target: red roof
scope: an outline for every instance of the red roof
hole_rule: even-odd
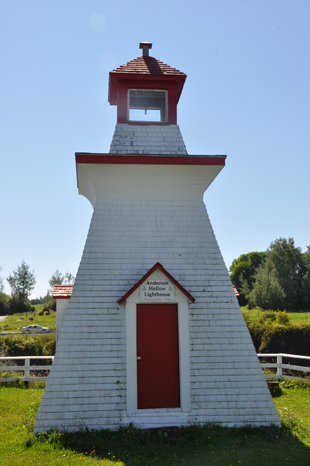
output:
[[[73,289],[74,285],[56,285],[54,286],[53,295],[53,299],[70,299]]]
[[[158,262],[131,288],[117,303],[121,304],[140,286],[154,271],[158,269],[160,270],[166,275],[168,279],[174,283],[180,290],[184,295],[194,303],[195,302],[195,298],[180,285],[180,283],[170,275],[166,269]]]
[[[111,71],[111,73],[132,74],[155,75],[185,76],[186,78],[186,74],[152,57],[148,56],[141,56]]]
[[[239,292],[238,291],[235,286],[234,284],[233,287],[236,297],[239,298],[240,296]]]

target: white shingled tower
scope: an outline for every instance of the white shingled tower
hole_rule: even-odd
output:
[[[117,123],[109,154],[76,153],[79,194],[86,196],[93,205],[94,211],[71,298],[65,314],[58,341],[56,354],[36,421],[35,433],[57,428],[72,430],[79,427],[114,428],[132,422],[140,428],[215,422],[230,426],[247,424],[258,425],[279,424],[279,420],[246,325],[243,318],[203,202],[203,194],[223,167],[226,156],[202,156],[188,155],[177,123],[177,105],[186,78],[185,74],[149,56],[150,43],[140,43],[143,55],[110,72],[109,103],[117,106]]]

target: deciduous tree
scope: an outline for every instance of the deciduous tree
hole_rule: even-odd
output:
[[[64,275],[57,269],[48,282],[52,290],[54,290],[53,289],[55,285],[64,284],[74,284],[75,277],[71,274],[72,273],[67,272]]]
[[[250,306],[254,305],[266,310],[270,309],[271,310],[281,309],[281,310],[285,309],[286,305],[285,297],[286,298],[284,289],[280,285],[277,277],[276,272],[271,263],[267,261],[267,262],[261,265],[258,269],[255,276],[255,280],[253,288],[250,294]]]
[[[253,288],[250,294],[250,304],[259,306],[264,309],[284,309],[291,311],[308,310],[310,306],[310,261],[308,261],[309,247],[307,253],[303,254],[300,248],[295,246],[293,238],[279,238],[271,243],[266,252],[266,262],[260,266],[254,278]]]
[[[237,288],[241,296],[240,305],[258,306],[265,310],[270,309],[285,309],[289,311],[310,310],[310,246],[307,247],[307,251],[303,254],[300,248],[295,246],[294,238],[279,238],[272,242],[266,252],[255,252],[243,254],[234,260],[230,268],[230,274],[232,282]]]
[[[240,255],[238,258],[233,261],[230,267],[230,277],[233,283],[239,291],[240,296],[239,301],[241,305],[247,304],[248,300],[247,296],[252,289],[255,279],[255,275],[259,266],[266,260],[266,252],[252,252]]]

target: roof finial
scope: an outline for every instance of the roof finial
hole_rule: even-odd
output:
[[[152,47],[152,43],[148,42],[141,42],[139,46],[140,49],[143,49],[143,55],[144,57],[149,56],[149,49],[153,48]]]

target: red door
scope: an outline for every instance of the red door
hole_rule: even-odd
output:
[[[178,323],[178,317],[177,304],[137,304],[137,358],[138,408],[167,408],[180,407],[179,366]]]

